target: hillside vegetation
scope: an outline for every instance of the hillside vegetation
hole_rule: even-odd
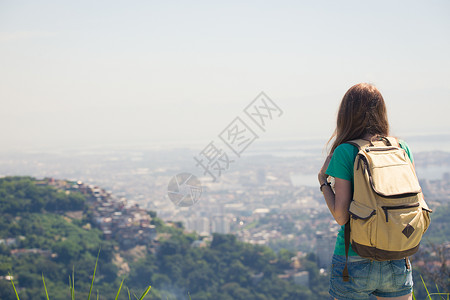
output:
[[[137,245],[133,248],[122,249],[118,240],[105,240],[102,231],[96,226],[89,208],[89,197],[78,192],[71,192],[28,177],[9,177],[0,179],[0,299],[9,300],[16,299],[7,274],[12,274],[21,299],[46,299],[41,278],[42,272],[45,276],[50,299],[69,299],[68,280],[74,270],[76,299],[87,299],[97,253],[101,249],[94,287],[95,294],[99,291],[99,299],[113,299],[123,278],[131,293],[138,295],[150,284],[152,289],[145,299],[188,299],[190,294],[192,300],[204,299],[245,300],[294,299],[326,299],[328,295],[328,270],[319,271],[314,254],[299,258],[292,252],[282,249],[276,252],[267,247],[252,245],[240,242],[232,235],[214,234],[211,241],[192,233],[185,233],[180,224],[167,224],[158,218],[154,212],[148,212],[157,233],[154,240],[149,240],[147,245]],[[443,212],[448,206],[435,212],[436,234],[431,229],[427,234],[429,240],[438,243],[449,234],[448,218]],[[128,299],[128,292],[122,292],[120,299]]]

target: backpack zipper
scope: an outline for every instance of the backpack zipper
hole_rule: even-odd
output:
[[[367,170],[369,172],[369,176],[371,176],[370,171],[368,167],[368,163],[364,155],[360,154],[358,156],[358,161],[356,170],[358,170],[361,164],[361,159],[363,162],[363,171]]]
[[[414,203],[416,204],[405,205],[393,206],[383,206],[381,207],[383,210],[385,214],[386,220],[387,223],[388,221],[388,210],[406,209],[409,208],[417,207],[421,204],[418,203]]]
[[[385,147],[367,147],[369,148],[365,148],[366,153],[367,152],[374,151],[385,151],[396,150],[399,148],[397,147],[387,147],[389,148]]]

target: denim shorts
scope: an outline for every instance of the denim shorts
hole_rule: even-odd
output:
[[[406,295],[412,292],[413,283],[411,266],[408,259],[409,267],[408,269],[405,259],[386,261],[375,261],[357,256],[348,256],[348,269],[350,278],[348,282],[343,282],[343,271],[345,264],[345,256],[339,255],[333,255],[330,282],[330,295],[339,300],[351,300],[368,299],[371,294],[380,297],[397,297]]]

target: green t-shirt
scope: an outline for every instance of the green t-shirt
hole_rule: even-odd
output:
[[[353,194],[353,184],[354,180],[353,173],[354,162],[359,149],[354,146],[349,144],[340,144],[335,150],[332,157],[328,167],[326,173],[330,176],[351,181],[352,192]],[[345,255],[345,247],[344,230],[345,224],[339,230],[337,238],[335,247],[334,254],[339,255]],[[400,147],[405,150],[409,157],[413,163],[413,156],[407,144],[403,141],[399,140]],[[350,244],[349,256],[358,256],[352,249]]]

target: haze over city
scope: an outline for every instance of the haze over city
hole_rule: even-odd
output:
[[[381,90],[387,103],[393,134],[400,136],[449,133],[450,121],[447,115],[450,108],[450,34],[450,4],[446,1],[379,1],[371,4],[359,1],[323,1],[312,3],[304,1],[195,2],[119,1],[1,1],[0,6],[0,55],[2,59],[0,75],[0,127],[1,151],[68,149],[103,146],[120,147],[126,145],[205,145],[214,138],[263,90],[284,112],[283,116],[273,122],[262,137],[266,140],[316,138],[325,142],[333,131],[338,103],[347,89],[353,84],[364,81],[373,83]]]

